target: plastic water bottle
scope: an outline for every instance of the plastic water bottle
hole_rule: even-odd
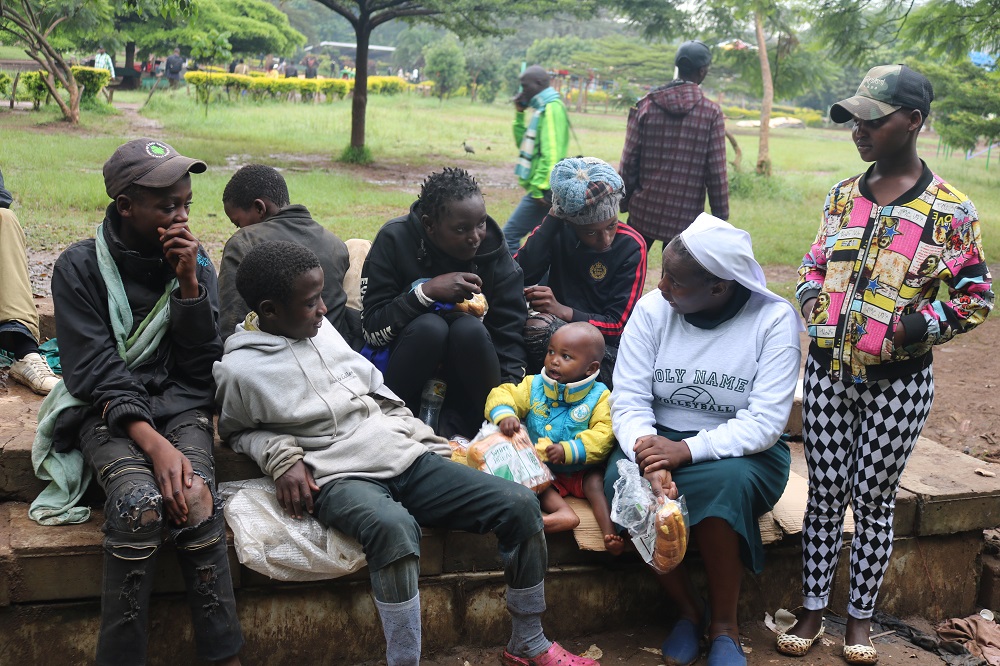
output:
[[[419,419],[436,431],[442,405],[445,397],[447,386],[446,382],[438,378],[431,378],[426,383],[422,391]]]

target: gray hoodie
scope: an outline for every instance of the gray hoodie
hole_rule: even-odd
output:
[[[297,340],[258,331],[247,331],[242,323],[226,341],[223,359],[215,363],[213,373],[217,384],[216,401],[220,408],[219,434],[235,450],[253,458],[265,473],[276,479],[302,458],[319,485],[343,477],[391,478],[402,473],[420,456],[430,450],[444,456],[451,455],[447,441],[435,435],[431,429],[415,417],[384,384],[381,372],[348,345],[325,318],[315,337]]]

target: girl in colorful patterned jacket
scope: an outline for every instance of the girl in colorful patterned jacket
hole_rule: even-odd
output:
[[[812,340],[806,364],[803,399],[803,435],[811,489],[803,529],[803,608],[794,627],[777,638],[777,649],[784,654],[803,656],[823,631],[823,619],[842,542],[844,512],[849,502],[857,525],[851,548],[849,605],[843,655],[850,664],[874,664],[878,657],[869,637],[870,619],[893,548],[893,512],[901,474],[929,413],[933,397],[932,348],[980,324],[992,308],[991,277],[983,254],[976,210],[969,198],[932,172],[917,155],[916,141],[929,113],[934,90],[927,78],[903,65],[885,65],[871,69],[854,96],[832,106],[831,120],[842,123],[853,121],[852,136],[862,161],[873,163],[866,172],[836,184],[827,197],[818,236],[803,260],[796,294]],[[937,300],[942,281],[948,286],[948,300]]]

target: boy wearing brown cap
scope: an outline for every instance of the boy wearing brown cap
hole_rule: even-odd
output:
[[[54,485],[70,489],[65,494],[50,486],[32,506],[31,516],[44,524],[85,521],[88,510],[73,507],[93,471],[106,494],[102,619],[96,658],[97,664],[142,664],[146,662],[150,599],[157,556],[166,531],[174,541],[192,615],[197,655],[204,660],[236,665],[243,640],[237,617],[227,557],[221,503],[215,493],[212,410],[213,395],[212,364],[222,356],[215,270],[187,224],[192,194],[190,174],[205,172],[206,163],[180,155],[166,143],[140,138],[120,146],[103,167],[106,190],[112,201],[94,237],[67,247],[56,263],[52,283],[64,382],[54,389],[40,411],[35,453],[46,452],[45,471],[65,469],[82,455],[80,484],[53,473]]]

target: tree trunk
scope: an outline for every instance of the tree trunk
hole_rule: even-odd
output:
[[[136,44],[133,40],[126,43],[125,54],[125,61],[124,68],[128,70],[134,70],[134,60],[136,48]]]
[[[352,105],[351,148],[362,149],[365,143],[367,92],[369,47],[371,30],[368,15],[359,16],[359,21],[356,31],[356,69]]]
[[[762,11],[758,9],[754,14],[755,27],[761,71],[763,93],[761,110],[758,159],[756,167],[757,174],[769,177],[771,173],[771,162],[769,154],[769,124],[773,102],[774,92],[773,83],[764,32]]]
[[[734,158],[731,164],[733,165],[734,171],[739,171],[741,166],[742,156],[742,152],[733,133],[727,129],[725,133],[726,138],[728,139],[734,150]]]

